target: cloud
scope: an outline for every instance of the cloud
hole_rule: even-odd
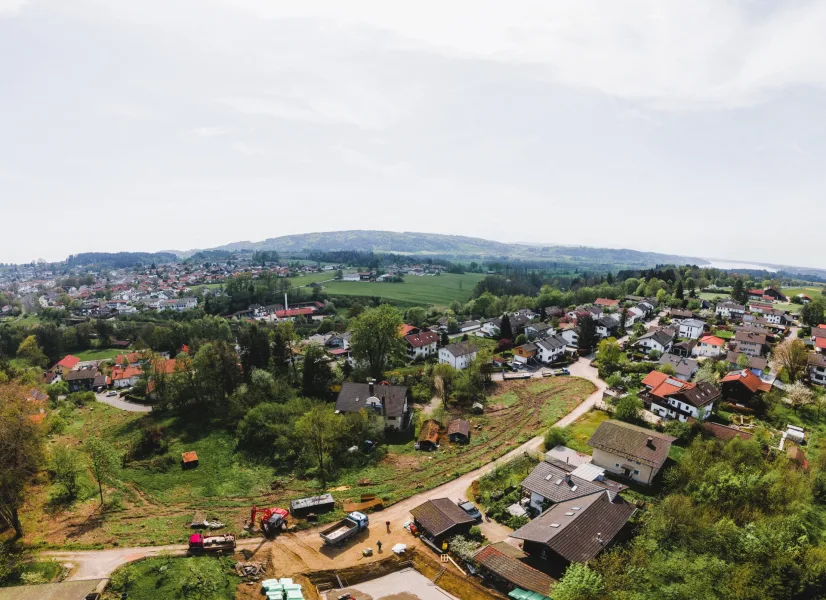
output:
[[[231,128],[216,126],[204,126],[192,129],[189,133],[198,137],[207,138],[228,135],[235,132],[235,130]]]
[[[758,3],[748,0],[694,0],[690,2],[663,2],[659,0],[632,0],[625,2],[605,2],[601,0],[524,0],[518,3],[490,0],[444,2],[429,0],[406,4],[373,0],[321,0],[310,3],[263,0],[232,0],[232,4],[264,19],[308,17],[333,22],[339,27],[380,29],[397,34],[396,46],[401,49],[425,49],[445,55],[541,67],[541,76],[570,87],[592,89],[661,109],[716,109],[754,105],[784,87],[826,85],[826,4],[823,0],[783,3]]]
[[[28,4],[28,0],[0,0],[0,17],[13,15],[20,11],[21,8],[27,4]]]

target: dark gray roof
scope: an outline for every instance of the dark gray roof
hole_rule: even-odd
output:
[[[676,438],[656,431],[615,420],[608,420],[602,422],[598,428],[587,442],[589,446],[657,468],[661,467],[666,461],[671,444]],[[652,438],[652,444],[648,445],[648,438]]]
[[[749,360],[748,368],[752,369],[765,370],[768,362],[766,358],[762,357],[753,357],[746,355]],[[739,356],[743,353],[732,351],[727,353],[727,362],[731,364],[739,367],[738,362]]]
[[[573,466],[561,464],[556,461],[550,461],[546,460],[537,465],[533,470],[521,483],[522,487],[529,491],[534,492],[554,503],[557,503],[601,492],[610,489],[617,492],[622,490],[625,486],[612,482],[587,481],[571,474],[570,482],[565,482],[565,474],[573,470]]]
[[[673,341],[675,336],[673,331],[666,329],[660,329],[646,334],[640,337],[639,340],[648,339],[652,339],[664,347]]]
[[[70,371],[62,378],[67,381],[89,380],[88,379],[94,380],[99,373],[96,369],[82,369]]]
[[[475,522],[475,520],[448,498],[440,498],[427,501],[411,510],[412,516],[433,536],[440,536],[456,526]]]
[[[668,364],[674,366],[676,375],[682,379],[689,380],[695,374],[699,367],[696,360],[688,358],[684,358],[675,354],[665,353],[659,358],[658,363],[663,365]]]
[[[557,350],[566,347],[567,343],[564,339],[557,335],[538,340],[534,343],[538,346],[541,346],[550,351]]]
[[[343,413],[353,413],[358,412],[365,407],[366,400],[371,396],[368,383],[344,383],[336,401],[336,410]],[[385,385],[375,384],[372,396],[385,400],[385,408],[387,417],[399,417],[403,415],[405,400],[407,393],[407,386],[401,386]]]
[[[444,349],[451,353],[454,357],[459,357],[463,356],[477,352],[477,348],[469,342],[459,342],[451,344],[444,346]]]
[[[700,382],[695,387],[682,390],[669,396],[681,401],[699,408],[706,406],[712,402],[718,400],[721,396],[720,390],[713,385],[707,382]]]
[[[584,562],[597,556],[617,535],[635,512],[635,507],[616,494],[608,491],[583,498],[567,501],[553,506],[531,522],[511,534],[513,538],[536,542],[544,545],[563,558],[571,562]]]

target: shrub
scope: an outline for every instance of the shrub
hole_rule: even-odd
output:
[[[462,560],[467,561],[472,561],[473,556],[480,546],[479,542],[468,539],[460,535],[456,535],[449,543],[449,551]]]
[[[691,439],[693,432],[693,427],[688,423],[674,420],[666,422],[663,428],[663,432],[676,438],[677,438],[678,442],[684,444],[688,443]]]
[[[617,403],[614,413],[614,417],[619,420],[633,424],[638,424],[641,420],[640,415],[641,403],[639,399],[631,394],[620,399]]]
[[[129,454],[129,459],[140,459],[149,457],[158,454],[164,454],[168,449],[168,443],[165,437],[165,427],[146,421],[142,421],[140,426],[141,428],[140,437],[134,442]]]
[[[544,444],[545,450],[549,450],[559,445],[566,445],[569,435],[566,429],[559,427],[551,427],[545,435]]]

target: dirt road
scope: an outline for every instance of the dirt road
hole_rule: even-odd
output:
[[[376,553],[375,541],[382,540],[385,554],[397,542],[408,544],[420,543],[403,528],[404,523],[410,520],[410,510],[428,499],[447,498],[454,500],[467,498],[467,491],[474,480],[491,471],[497,466],[525,453],[532,453],[542,450],[543,437],[537,436],[487,465],[431,490],[412,496],[370,516],[371,522],[368,530],[358,535],[354,541],[339,549],[324,547],[318,533],[319,527],[292,534],[283,534],[271,542],[260,538],[239,540],[239,549],[247,550],[262,561],[269,552],[285,576],[291,575],[290,568],[296,573],[335,568],[381,559],[385,555]],[[42,553],[61,562],[74,565],[75,569],[68,580],[107,578],[119,566],[144,557],[156,556],[162,553],[183,554],[187,551],[185,544],[172,546],[124,548],[95,551],[59,551]],[[569,367],[572,376],[582,377],[593,383],[598,389],[554,425],[561,427],[567,426],[592,409],[596,401],[602,398],[605,383],[599,379],[596,369],[589,365],[589,359],[583,358]],[[505,539],[510,532],[508,528],[493,522],[482,522],[480,526],[488,539],[495,542]],[[366,559],[360,553],[367,545],[374,549],[374,556]],[[390,534],[387,533],[385,521],[390,521]],[[278,560],[279,554],[285,560]]]

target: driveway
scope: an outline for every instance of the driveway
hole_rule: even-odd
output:
[[[107,392],[95,394],[97,401],[122,410],[130,412],[136,412],[147,413],[152,411],[152,407],[150,406],[134,403],[124,400],[118,396],[107,397]]]

